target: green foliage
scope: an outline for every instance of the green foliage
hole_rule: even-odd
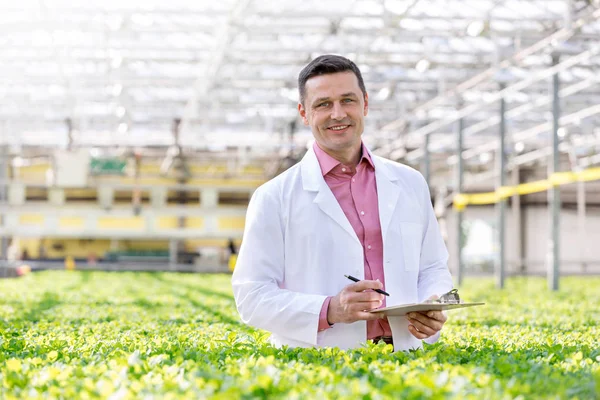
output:
[[[227,275],[212,275],[132,273],[46,272],[33,274],[21,279],[0,281],[0,398],[216,398],[289,398],[414,399],[431,398],[496,399],[569,398],[592,399],[600,397],[600,278],[566,278],[561,281],[561,292],[548,293],[544,279],[511,279],[504,291],[495,290],[491,280],[470,280],[460,291],[463,299],[488,302],[486,307],[452,311],[440,341],[419,351],[393,353],[390,345],[369,343],[357,350],[274,348],[268,344],[268,334],[243,325],[236,312]]]

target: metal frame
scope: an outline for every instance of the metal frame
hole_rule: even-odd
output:
[[[95,138],[107,136],[106,144],[125,146],[170,146],[169,129],[173,118],[183,118],[181,145],[199,149],[206,141],[217,146],[237,146],[241,137],[249,132],[263,132],[271,136],[275,146],[257,149],[257,153],[277,155],[286,144],[276,140],[296,117],[296,76],[302,66],[316,54],[338,52],[354,59],[362,69],[371,95],[371,116],[367,119],[370,145],[381,155],[399,154],[397,145],[408,146],[409,161],[419,157],[421,133],[437,131],[460,115],[465,117],[465,137],[472,126],[495,116],[493,102],[511,95],[537,96],[540,86],[535,84],[557,72],[547,67],[546,56],[550,50],[582,53],[557,69],[565,71],[588,59],[576,73],[593,75],[598,65],[599,10],[584,1],[499,0],[433,1],[398,2],[378,0],[283,2],[236,1],[181,3],[144,2],[143,6],[132,0],[106,5],[80,5],[75,7],[47,0],[43,2],[0,5],[0,60],[0,97],[6,106],[0,112],[0,142],[19,147],[39,143],[42,136],[47,146],[64,147],[64,120],[71,117],[76,131],[74,146],[102,146]],[[508,70],[521,79],[499,94],[493,84],[502,70]],[[433,152],[453,151],[453,146],[435,142]],[[535,112],[522,112],[522,125],[536,118]],[[453,106],[458,95],[466,107],[457,113]],[[466,95],[476,93],[487,101],[468,100]],[[301,143],[310,140],[310,133],[296,136]],[[428,60],[428,67],[421,71],[417,66],[421,60]],[[399,127],[415,127],[410,133],[398,132]],[[431,123],[422,127],[423,113]],[[470,30],[472,24],[479,25],[481,32]],[[583,96],[600,95],[589,91]]]

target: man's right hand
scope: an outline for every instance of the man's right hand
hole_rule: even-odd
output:
[[[383,289],[383,284],[378,280],[365,280],[348,285],[338,294],[331,298],[327,313],[327,319],[330,324],[341,323],[352,323],[361,320],[372,320],[384,318],[383,313],[379,314],[370,313],[368,310],[378,308],[382,303],[384,297],[385,296],[372,290],[375,289]]]

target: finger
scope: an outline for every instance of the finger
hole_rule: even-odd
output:
[[[382,303],[379,301],[375,301],[377,302],[364,302],[352,303],[347,306],[347,310],[350,312],[358,312],[362,311],[375,309],[381,306]]]
[[[363,311],[356,313],[357,320],[375,320],[382,319],[386,316],[382,313],[381,313],[361,312]]]
[[[437,320],[430,318],[424,314],[418,313],[408,313],[407,318],[411,323],[417,321],[424,326],[432,329],[436,332],[442,329],[443,323]],[[421,330],[423,329],[418,329]]]
[[[445,312],[441,311],[429,311],[427,312],[423,312],[419,313],[422,314],[428,317],[441,322],[444,323],[447,321],[447,316]]]
[[[425,339],[429,337],[429,336],[423,333],[418,331],[413,325],[409,325],[408,328],[409,332],[415,337],[418,339]]]
[[[379,301],[383,301],[383,295],[376,292],[368,291],[366,292],[348,292],[344,293],[342,301],[345,304],[357,303],[364,302]]]
[[[417,321],[422,324],[436,331],[436,332],[442,329],[444,323],[435,319],[430,318],[426,315],[418,313],[411,313],[406,317],[411,321]]]
[[[347,298],[348,302],[364,302],[383,301],[384,296],[376,292],[368,290],[370,291],[358,292],[352,292],[348,294]]]
[[[383,284],[378,280],[362,280],[362,281],[352,284],[348,285],[347,288],[348,288],[352,291],[357,292],[363,292],[361,291],[372,289],[372,290],[377,289],[383,289]]]
[[[438,332],[439,330],[440,329],[436,329],[424,324],[421,322],[415,319],[411,319],[409,318],[408,320],[411,325],[415,327],[418,331],[427,335],[430,336]]]

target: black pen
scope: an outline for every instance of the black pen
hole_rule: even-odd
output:
[[[347,278],[355,282],[360,282],[360,280],[352,276],[348,275],[343,275]],[[378,289],[372,289],[375,291],[379,293],[384,295],[388,296],[390,295],[386,292],[382,290]]]

